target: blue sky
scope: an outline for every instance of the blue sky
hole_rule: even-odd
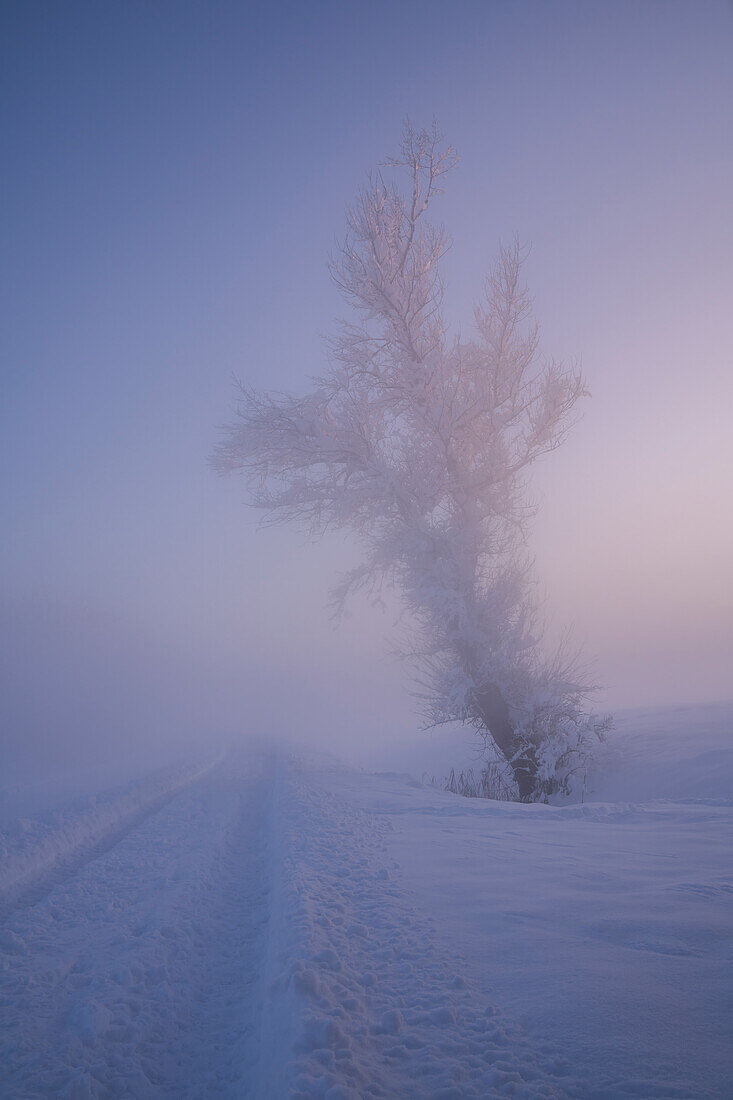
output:
[[[213,724],[296,722],[307,704],[309,729],[345,724],[359,732],[413,722],[410,701],[383,643],[389,624],[364,609],[335,633],[324,610],[329,579],[353,553],[338,540],[313,548],[292,532],[257,532],[238,485],[217,480],[205,465],[220,423],[230,416],[233,374],[260,388],[303,389],[322,363],[322,337],[342,310],[325,265],[362,175],[394,147],[405,114],[420,123],[435,116],[462,159],[440,211],[455,241],[446,266],[448,316],[466,325],[498,241],[517,233],[533,247],[527,270],[548,354],[581,357],[593,397],[573,438],[537,475],[542,504],[535,535],[538,570],[552,622],[571,622],[595,662],[610,705],[729,697],[731,657],[731,383],[733,15],[725,2],[459,3],[5,3],[1,12],[0,113],[3,139],[2,336],[3,599],[12,622],[6,641],[32,681],[55,662],[49,638],[75,639],[67,686],[54,688],[74,724],[91,649],[107,644],[111,655],[94,680],[119,692],[119,643],[167,669],[154,709],[157,725],[179,721],[172,699],[181,680]]]

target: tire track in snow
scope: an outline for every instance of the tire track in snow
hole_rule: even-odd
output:
[[[147,1074],[156,1085],[156,1095],[187,1100],[214,1097],[260,1100],[261,1024],[266,993],[265,963],[270,921],[270,841],[275,759],[268,753],[258,760],[242,783],[238,814],[220,856],[207,909],[199,918],[198,963],[188,1000],[189,1014],[178,1019],[175,1034],[169,1044],[152,1053],[152,1065]],[[165,1072],[157,1075],[155,1066],[165,1066]]]
[[[119,1096],[152,1097],[257,1097],[258,1066],[269,906],[268,843],[273,767],[267,754],[251,753],[229,760],[142,823],[102,857],[85,865],[51,896],[32,909],[16,913],[7,926],[13,941],[0,946],[0,968],[3,978],[0,1000],[0,1097],[86,1098]]]
[[[132,791],[123,791],[107,803],[96,801],[86,813],[59,819],[55,828],[40,827],[40,835],[8,853],[12,845],[5,844],[5,857],[0,865],[0,926],[16,911],[35,905],[92,861],[105,855],[138,826],[159,812],[183,791],[201,779],[220,763],[220,757],[206,764],[166,778],[157,777],[147,781],[153,789],[146,791],[146,781],[131,784]]]

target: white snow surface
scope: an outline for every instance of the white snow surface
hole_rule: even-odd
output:
[[[461,799],[400,771],[373,773],[312,751],[286,752],[252,740],[224,757],[164,771],[7,827],[0,849],[0,1096],[5,1097],[219,1097],[288,1098],[433,1097],[722,1098],[731,1096],[733,979],[733,705],[624,714],[601,754],[580,801],[560,806],[531,806]]]

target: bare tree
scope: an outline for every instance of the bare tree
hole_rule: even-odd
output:
[[[560,653],[548,661],[541,657],[530,568],[525,549],[529,508],[524,477],[530,464],[563,441],[585,387],[578,371],[554,362],[537,362],[538,333],[521,279],[522,251],[517,243],[501,250],[475,314],[475,334],[471,340],[448,335],[443,319],[440,262],[451,242],[442,227],[431,224],[425,216],[458,158],[436,129],[417,130],[407,123],[398,155],[388,160],[367,182],[347,216],[347,235],[331,265],[332,278],[353,311],[328,344],[328,367],[305,397],[260,394],[242,386],[237,419],[215,454],[214,463],[222,472],[241,471],[249,484],[252,504],[276,522],[299,521],[318,533],[331,526],[351,528],[360,535],[366,553],[361,567],[346,576],[334,595],[341,604],[356,587],[390,582],[401,591],[415,626],[411,649],[419,668],[419,692],[431,724],[456,721],[470,724],[506,758],[514,791],[523,799],[540,798],[563,786],[603,724],[582,710],[586,690]],[[409,183],[405,194],[395,182],[406,173]]]

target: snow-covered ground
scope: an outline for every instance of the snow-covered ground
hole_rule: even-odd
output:
[[[318,754],[249,743],[226,755],[156,773],[7,825],[0,878],[0,1094],[4,1097],[329,1097],[484,1097],[681,1098],[730,1097],[733,1078],[733,705],[622,715],[583,794],[564,806],[525,806],[462,799],[419,781],[422,773],[440,770],[403,750],[396,770],[374,772]],[[463,765],[464,740],[432,744],[433,762]]]

